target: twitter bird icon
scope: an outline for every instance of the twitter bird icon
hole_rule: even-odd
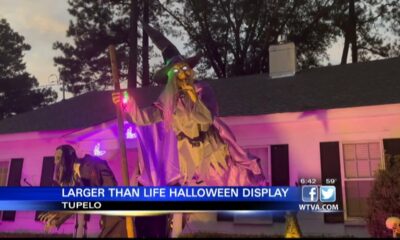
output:
[[[335,186],[321,186],[320,189],[320,201],[323,202],[335,202],[336,200],[336,190]]]

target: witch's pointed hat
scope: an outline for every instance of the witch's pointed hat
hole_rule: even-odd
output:
[[[197,54],[192,57],[186,58],[180,54],[179,50],[160,32],[153,28],[147,24],[143,24],[143,28],[156,46],[161,50],[164,61],[165,66],[161,69],[157,71],[154,77],[154,81],[160,84],[165,84],[168,80],[167,76],[167,72],[170,70],[173,65],[180,62],[184,62],[188,64],[193,69],[198,63],[201,57],[201,54]]]

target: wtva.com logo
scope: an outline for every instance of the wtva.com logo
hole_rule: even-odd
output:
[[[302,201],[305,202],[318,202],[319,199],[322,202],[335,202],[336,200],[336,190],[335,186],[322,186],[309,185],[305,186],[302,186]]]

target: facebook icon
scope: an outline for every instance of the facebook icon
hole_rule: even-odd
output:
[[[310,185],[308,186],[302,186],[302,201],[305,202],[318,202],[318,186]]]

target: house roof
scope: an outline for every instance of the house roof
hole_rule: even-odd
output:
[[[274,113],[308,111],[309,110],[339,108],[396,103],[400,103],[400,58],[390,58],[392,59],[381,60],[362,63],[315,68],[299,72],[293,77],[270,79],[267,74],[251,75],[226,79],[208,80],[216,95],[218,101],[221,116],[232,116],[257,115]],[[0,133],[10,133],[34,131],[44,131],[74,129],[84,128],[112,120],[116,118],[115,109],[111,99],[111,91],[91,92],[33,111],[21,114],[4,120],[0,122]],[[148,106],[157,98],[162,88],[158,87],[134,89],[135,98],[140,106]]]

